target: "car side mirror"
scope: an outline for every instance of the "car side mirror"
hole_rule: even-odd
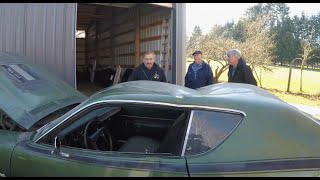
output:
[[[52,154],[57,155],[59,156],[68,158],[69,156],[69,154],[61,152],[60,150],[61,148],[61,141],[59,137],[57,135],[54,139],[54,148],[51,153]]]
[[[52,154],[59,155],[60,154],[61,142],[59,137],[57,135],[54,139],[54,148],[52,152]]]

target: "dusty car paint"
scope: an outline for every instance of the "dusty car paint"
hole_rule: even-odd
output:
[[[5,176],[9,176],[10,174],[10,160],[13,149],[19,142],[26,141],[30,140],[30,136],[32,135],[32,132],[26,132],[22,133],[20,132],[16,132],[4,130],[0,130],[0,173],[4,174]]]

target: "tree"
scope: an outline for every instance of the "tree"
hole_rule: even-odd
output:
[[[245,58],[247,62],[249,62],[252,67],[252,69],[256,75],[258,79],[260,86],[262,86],[261,80],[261,76],[258,75],[255,69],[256,67],[260,67],[260,69],[269,71],[271,70],[268,66],[273,58],[272,52],[273,48],[274,50],[275,44],[273,40],[273,36],[269,31],[264,28],[264,25],[267,20],[266,18],[260,17],[256,17],[258,18],[254,21],[247,21],[246,27],[245,30],[245,41],[239,49],[242,53],[244,60]]]
[[[226,52],[232,48],[236,48],[240,46],[240,42],[236,41],[231,38],[226,38],[222,35],[224,34],[215,33],[220,30],[219,27],[215,27],[210,31],[208,35],[207,35],[203,38],[202,45],[201,49],[203,50],[203,55],[210,65],[212,60],[216,62],[220,64],[218,65],[214,71],[214,73],[215,81],[218,82],[220,77],[222,73],[228,69],[228,64],[226,60]]]
[[[300,53],[301,55],[301,50],[300,39],[294,36],[295,27],[293,21],[289,18],[285,18],[282,23],[280,23],[275,27],[273,28],[274,36],[274,40],[276,43],[275,47],[273,50],[273,55],[274,57],[273,62],[276,64],[279,60],[281,64],[282,65],[288,61],[293,59],[299,55]]]
[[[195,26],[193,30],[193,32],[191,36],[187,42],[187,57],[191,57],[192,54],[194,50],[199,49],[201,44],[202,38],[203,34],[202,36],[202,31],[200,27],[199,26]]]
[[[315,67],[315,64],[320,63],[320,47],[318,46],[316,47],[311,51],[308,59],[306,63],[308,67],[310,64],[314,70]]]
[[[246,17],[254,21],[258,18],[261,17],[266,18],[267,20],[265,23],[265,27],[266,27],[270,30],[278,24],[282,22],[284,19],[289,17],[289,7],[284,3],[258,3],[258,4],[254,6],[247,9],[245,13]]]
[[[220,65],[216,67],[215,72],[214,70],[216,83],[218,81],[220,76],[224,71],[228,69],[228,64],[226,60],[226,52],[231,49],[239,49],[242,53],[244,58],[250,63],[252,67],[258,66],[266,70],[271,70],[267,67],[272,57],[271,50],[274,46],[274,42],[272,40],[272,35],[270,35],[268,31],[264,29],[265,18],[258,17],[255,22],[248,19],[241,19],[238,23],[242,24],[243,28],[243,40],[236,40],[231,37],[226,37],[228,30],[224,28],[225,32],[221,32],[221,26],[216,26],[212,28],[208,35],[204,36],[201,47],[202,51],[203,49],[204,56],[210,64],[211,60],[218,62]],[[259,78],[260,86],[262,81]]]
[[[300,43],[298,38],[294,38],[293,33],[295,27],[291,20],[289,16],[289,7],[284,3],[260,3],[256,5],[247,9],[246,15],[249,19],[254,20],[259,19],[257,18],[262,17],[266,20],[264,24],[264,29],[268,30],[273,35],[273,41],[276,42],[274,47],[272,50],[273,57],[272,61],[276,64],[279,60],[282,65],[289,60],[287,59],[292,59],[297,56],[300,52],[301,48],[300,47]]]
[[[308,60],[312,59],[319,58],[319,56],[317,56],[317,48],[314,47],[311,42],[311,39],[307,40],[304,40],[302,43],[303,50],[301,66],[300,69],[301,69],[300,74],[300,91],[302,91],[302,83],[303,81],[302,82],[303,77],[302,79],[303,71],[304,67]]]

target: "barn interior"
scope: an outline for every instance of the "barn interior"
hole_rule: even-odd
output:
[[[76,75],[77,89],[81,91],[86,95],[90,95],[97,91],[108,87],[118,83],[126,82],[135,67],[139,65],[142,61],[144,52],[149,51],[154,51],[156,55],[156,62],[165,70],[169,84],[172,80],[171,57],[171,43],[172,35],[171,31],[172,23],[172,8],[146,3],[142,4],[136,3],[78,3],[77,10],[76,56]]]

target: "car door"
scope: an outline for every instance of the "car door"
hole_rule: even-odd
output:
[[[102,152],[90,150],[82,150],[62,147],[60,150],[62,154],[52,154],[53,146],[43,144],[39,144],[31,142],[24,142],[15,148],[12,158],[11,175],[14,176],[42,176],[46,177],[53,176],[154,176],[154,172],[159,164],[159,159],[155,156],[138,156],[127,154]]]
[[[13,155],[11,173],[12,176],[22,176],[26,177],[31,176],[43,176],[47,177],[54,176],[111,176],[120,177],[118,176],[128,177],[155,177],[182,176],[188,176],[185,158],[177,157],[170,158],[159,155],[138,154],[120,153],[96,152],[88,150],[82,150],[65,148],[61,148],[62,155],[53,155],[52,153],[53,147],[48,145],[41,145],[30,142],[25,142],[16,147]]]
[[[130,153],[107,151],[102,151],[78,148],[66,146],[56,147],[62,142],[50,144],[30,141],[19,143],[19,145],[13,150],[11,161],[11,175],[14,176],[187,176],[186,162],[184,158],[178,157],[169,158],[159,154],[148,154]],[[103,114],[109,110],[110,114],[114,113],[114,108],[110,108],[102,109],[105,107],[91,111],[91,112],[77,118],[78,120],[64,128],[59,133],[60,135],[69,130],[77,126],[79,126],[93,117]],[[176,171],[178,165],[180,171]],[[56,153],[58,148],[59,152]]]

